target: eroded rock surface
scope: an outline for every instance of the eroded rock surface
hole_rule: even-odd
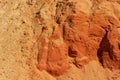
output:
[[[120,0],[11,0],[13,1],[7,0],[0,0],[0,37],[1,35],[0,44],[0,64],[1,62],[0,71],[0,80],[120,80],[120,22]]]

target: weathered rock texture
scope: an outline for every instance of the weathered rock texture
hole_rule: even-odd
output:
[[[0,0],[0,58],[0,80],[120,80],[120,0]]]

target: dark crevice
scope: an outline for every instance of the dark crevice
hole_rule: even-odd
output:
[[[73,24],[73,20],[72,22],[73,16],[69,16],[67,17],[65,22],[67,22],[68,26],[72,28]]]
[[[120,43],[118,43],[118,47],[120,50]]]
[[[36,17],[40,19],[41,18],[40,11],[36,12],[35,18]]]
[[[104,67],[104,58],[103,57],[109,56],[109,59],[112,60],[113,60],[113,55],[112,48],[109,41],[107,37],[108,36],[108,32],[106,30],[106,33],[102,39],[101,44],[100,42],[99,48],[97,52],[97,55],[99,59],[99,61]]]
[[[77,51],[73,51],[69,46],[68,51],[68,55],[73,58],[77,57]]]

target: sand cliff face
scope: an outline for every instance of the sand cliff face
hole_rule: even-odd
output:
[[[120,0],[0,0],[0,58],[0,80],[120,80]]]

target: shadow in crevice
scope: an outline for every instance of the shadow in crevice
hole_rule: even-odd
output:
[[[77,51],[73,51],[70,46],[68,49],[68,53],[69,57],[76,58],[77,56]]]
[[[104,66],[105,63],[104,63],[106,59],[103,58],[110,58],[108,59],[113,60],[113,53],[111,49],[111,46],[107,36],[108,36],[108,31],[106,31],[106,33],[102,39],[100,44],[99,47],[98,52],[97,50],[97,55],[99,59],[99,62]]]

